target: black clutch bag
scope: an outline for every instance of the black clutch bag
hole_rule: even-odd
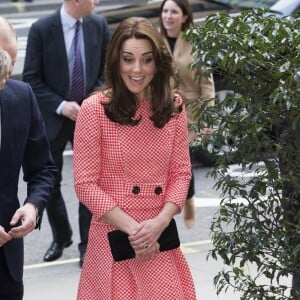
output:
[[[120,261],[136,257],[135,256],[135,253],[129,242],[128,238],[128,234],[125,233],[119,230],[115,230],[107,233],[113,259],[116,261]],[[176,223],[174,219],[172,219],[168,226],[162,233],[158,240],[160,247],[160,251],[166,251],[174,249],[180,247],[180,242],[177,228]]]

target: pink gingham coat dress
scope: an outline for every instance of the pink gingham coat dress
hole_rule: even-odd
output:
[[[150,102],[145,100],[140,102],[136,116],[142,116],[140,123],[136,126],[121,125],[109,120],[105,114],[101,103],[107,99],[104,94],[98,93],[85,100],[82,105],[76,125],[74,143],[74,167],[75,189],[79,200],[90,209],[93,215],[90,228],[88,246],[81,274],[78,290],[78,300],[192,300],[196,299],[194,286],[191,274],[186,261],[180,249],[162,252],[153,260],[145,262],[139,262],[134,259],[117,262],[113,261],[107,237],[107,233],[115,228],[101,221],[101,216],[117,205],[138,221],[154,217],[158,214],[165,202],[169,201],[178,205],[180,211],[185,201],[191,173],[187,136],[187,124],[185,110],[172,119],[161,129],[155,128],[150,118]],[[177,101],[183,101],[178,95]]]

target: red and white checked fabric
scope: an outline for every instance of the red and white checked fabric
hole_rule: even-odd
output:
[[[113,261],[107,238],[107,232],[115,229],[100,220],[101,216],[116,205],[139,221],[152,218],[158,214],[165,202],[169,201],[177,204],[181,210],[186,198],[191,171],[187,137],[187,124],[185,110],[173,119],[162,129],[155,128],[150,118],[150,101],[141,101],[136,116],[142,116],[140,123],[136,126],[121,125],[110,121],[105,115],[102,104],[107,99],[101,92],[85,100],[81,108],[76,124],[74,143],[74,171],[75,189],[78,197],[91,211],[93,215],[90,228],[88,247],[78,289],[77,300],[149,300],[153,299],[176,300],[192,300],[196,299],[194,286],[191,274],[186,261],[180,249],[163,252],[150,262],[139,262],[134,259],[118,262]],[[159,186],[162,190],[161,194],[156,194],[154,189]],[[140,192],[136,194],[132,193],[135,186],[139,187]],[[183,101],[178,97],[177,101]]]

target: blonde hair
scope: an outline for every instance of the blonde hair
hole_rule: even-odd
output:
[[[11,60],[10,56],[6,51],[1,48],[0,49],[0,79],[2,79],[8,77],[11,67]]]

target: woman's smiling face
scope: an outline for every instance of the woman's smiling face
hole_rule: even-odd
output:
[[[139,100],[145,99],[145,93],[151,82],[153,78],[156,71],[156,67],[153,55],[153,51],[151,43],[146,39],[141,39],[131,38],[124,41],[122,48],[120,52],[120,74],[123,81],[129,91],[136,95]]]
[[[169,0],[164,3],[164,4],[161,15],[161,18],[163,25],[167,32],[169,37],[177,37],[180,33],[182,28],[182,24],[186,21],[187,17],[188,16],[184,15],[182,10],[174,1],[170,0]]]

